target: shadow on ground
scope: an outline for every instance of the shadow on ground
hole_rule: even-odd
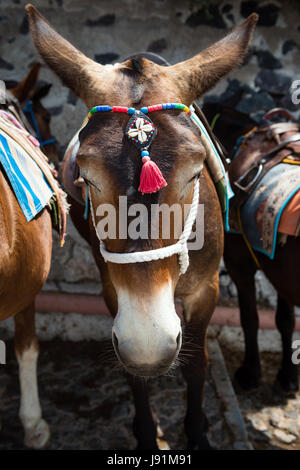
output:
[[[134,449],[136,445],[131,428],[134,410],[132,404],[130,391],[123,371],[117,367],[114,359],[107,347],[107,343],[93,341],[76,343],[54,340],[47,342],[41,342],[38,375],[40,395],[44,418],[49,422],[52,432],[50,449]],[[184,449],[186,444],[183,426],[183,420],[185,412],[185,384],[179,371],[175,371],[172,377],[162,377],[149,381],[153,408],[157,415],[166,440],[172,449]],[[7,364],[0,367],[0,386],[5,385],[1,403],[2,429],[0,433],[0,449],[23,449],[23,430],[18,417],[19,399],[19,389],[17,365],[14,355],[12,340],[7,345]],[[205,407],[210,425],[209,437],[211,444],[217,448],[230,448],[230,440],[220,412],[220,405],[210,374],[206,386],[206,402]]]
[[[235,390],[239,403],[240,408],[243,415],[251,443],[255,449],[264,450],[273,450],[278,449],[285,450],[300,450],[300,392],[295,393],[285,394],[279,389],[276,383],[276,374],[280,367],[281,357],[280,353],[270,352],[261,352],[262,377],[260,386],[253,390],[246,392],[235,386]],[[240,366],[242,355],[235,353],[227,347],[222,346],[222,349],[230,377],[233,379],[235,370]]]

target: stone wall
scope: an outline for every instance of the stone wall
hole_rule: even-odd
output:
[[[291,102],[290,87],[292,80],[299,79],[300,49],[300,9],[298,1],[226,1],[176,0],[38,0],[34,3],[60,33],[91,58],[104,64],[121,60],[131,53],[145,50],[159,53],[173,64],[195,54],[223,36],[231,28],[253,11],[260,13],[260,20],[247,58],[244,65],[219,84],[205,99],[213,100],[231,96],[239,91],[239,99],[235,107],[258,118],[263,110],[280,104],[293,111],[295,117],[299,118],[300,110]],[[25,75],[30,64],[38,58],[32,43],[24,10],[25,1],[20,0],[0,0],[0,78],[6,80],[19,80]],[[69,222],[69,232],[64,250],[55,243],[51,273],[45,289],[74,292],[98,293],[101,289],[99,276],[88,247]],[[86,113],[85,107],[66,88],[62,87],[56,77],[44,66],[40,79],[54,84],[44,103],[52,114],[51,128],[58,141],[61,156],[70,139],[81,123]],[[275,299],[274,292],[260,272],[257,279],[259,300],[266,304],[274,305]],[[235,299],[237,291],[222,267],[221,299]]]

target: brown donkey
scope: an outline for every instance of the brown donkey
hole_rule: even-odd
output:
[[[80,133],[80,147],[77,158],[81,174],[89,188],[92,208],[88,227],[73,214],[73,219],[82,234],[89,238],[102,280],[104,297],[114,319],[112,338],[115,351],[120,362],[130,374],[135,406],[134,431],[139,448],[156,448],[156,424],[150,408],[146,387],[141,377],[155,376],[167,372],[174,363],[181,348],[181,322],[175,311],[174,296],[183,299],[184,319],[193,335],[193,358],[183,364],[182,370],[187,383],[187,411],[185,422],[189,448],[209,448],[206,436],[206,419],[202,409],[203,389],[207,365],[207,353],[205,343],[206,331],[218,297],[218,268],[223,249],[223,226],[220,206],[214,185],[206,167],[205,158],[209,150],[199,131],[183,111],[174,111],[150,114],[158,133],[151,146],[151,158],[159,167],[169,184],[161,191],[143,195],[138,189],[142,161],[135,148],[124,135],[129,117],[121,113],[96,113]],[[257,19],[255,13],[221,41],[191,59],[173,66],[165,67],[138,56],[113,66],[102,66],[89,59],[58,34],[31,4],[27,8],[34,43],[41,56],[49,66],[74,93],[82,99],[88,108],[103,104],[111,106],[140,107],[158,103],[179,102],[189,106],[242,61]],[[96,209],[106,203],[117,207],[119,195],[127,195],[129,207],[139,202],[149,208],[153,204],[190,204],[201,176],[199,202],[205,205],[204,247],[200,250],[190,251],[190,263],[187,272],[180,277],[180,258],[175,255],[147,262],[120,264],[111,261],[105,262],[99,251],[99,242],[92,222],[98,223],[99,219]],[[149,252],[175,244],[175,225],[178,221],[174,218],[169,239],[137,239],[106,238],[105,244],[108,256],[142,255],[145,250]]]
[[[255,250],[255,255],[261,269],[275,288],[277,292],[276,324],[281,336],[283,350],[281,367],[277,375],[277,381],[283,391],[289,392],[298,390],[298,366],[292,363],[292,337],[295,325],[294,305],[300,306],[300,292],[299,288],[300,272],[300,237],[288,236],[284,245],[277,245],[274,260]],[[242,235],[233,233],[225,233],[224,260],[229,273],[237,287],[241,322],[245,339],[245,353],[243,362],[240,368],[236,371],[235,378],[240,387],[247,390],[258,386],[261,378],[261,371],[257,336],[259,324],[255,292],[255,275],[258,267],[247,246]],[[206,103],[203,110],[210,121],[219,113],[214,130],[216,135],[226,147],[231,156],[238,138],[253,129],[256,123],[248,116],[220,103]],[[257,148],[263,148],[267,145],[269,150],[277,145],[277,141],[267,139],[266,134],[261,134],[260,138],[252,138],[244,158],[238,162],[238,166],[248,165],[257,154]],[[233,170],[233,162],[229,168]]]
[[[52,226],[50,212],[44,208],[37,217],[27,222],[5,173],[0,170],[0,300],[0,321],[4,320],[14,315],[15,327],[15,347],[16,355],[19,365],[19,374],[21,391],[20,416],[25,432],[25,445],[35,448],[43,448],[49,440],[50,433],[48,425],[43,419],[38,395],[37,376],[38,343],[35,331],[34,317],[35,311],[34,305],[35,297],[40,291],[47,278],[51,262],[52,238]],[[28,75],[19,85],[9,91],[21,102],[16,102],[8,96],[6,104],[10,107],[4,105],[0,106],[19,117],[20,107],[28,97],[38,106],[36,95],[38,92],[36,86],[39,68],[39,64],[33,66]],[[45,140],[50,138],[49,126],[45,126],[43,115],[35,114],[41,133],[41,137]],[[53,156],[53,146],[50,154]]]

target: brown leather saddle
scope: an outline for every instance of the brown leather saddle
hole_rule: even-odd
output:
[[[229,166],[228,170],[230,182],[235,195],[231,202],[231,207],[235,209],[241,206],[247,199],[256,187],[259,182],[270,169],[282,161],[286,161],[290,163],[300,163],[300,124],[291,121],[291,116],[288,111],[280,108],[275,108],[268,112],[264,117],[261,125],[255,128],[244,136],[241,146]],[[273,123],[270,119],[277,114],[283,114],[288,120],[288,122],[283,122]]]

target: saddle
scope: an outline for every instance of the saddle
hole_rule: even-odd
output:
[[[66,195],[62,190],[57,180],[57,172],[51,164],[45,154],[41,151],[38,140],[31,133],[31,128],[23,114],[18,102],[10,92],[6,91],[6,102],[0,106],[0,134],[3,142],[7,142],[7,147],[3,147],[2,158],[0,164],[0,171],[4,171],[6,176],[9,180],[27,220],[31,220],[42,208],[46,206],[50,209],[53,225],[58,230],[60,238],[60,246],[63,246],[66,232],[66,215],[68,211],[68,205],[66,201]],[[51,189],[54,195],[54,199],[49,201],[48,204],[44,204],[43,184],[44,180]],[[22,167],[23,157],[22,159],[23,152],[26,157],[32,160],[32,164],[27,163],[26,167]],[[32,171],[35,166],[40,170],[42,177],[42,183],[38,184],[39,171]],[[21,150],[21,154],[17,153],[14,146],[11,142],[17,144]],[[25,197],[22,197],[23,192],[17,188],[26,187]],[[7,154],[10,154],[13,162],[7,160]],[[29,173],[32,177],[32,180],[28,180]],[[29,213],[27,213],[28,207],[30,208]],[[11,141],[7,140],[6,135]]]
[[[277,164],[281,162],[300,164],[300,124],[291,121],[291,116],[288,111],[280,108],[275,108],[268,112],[264,117],[261,124],[253,129],[243,137],[241,144],[228,168],[229,177],[235,196],[231,201],[231,206],[234,211],[243,205],[266,173]],[[289,122],[281,122],[273,123],[270,118],[279,114],[285,115]]]

